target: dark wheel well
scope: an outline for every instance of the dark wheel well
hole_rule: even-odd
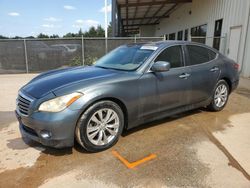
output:
[[[226,81],[229,87],[229,93],[231,93],[232,89],[232,82],[230,81],[231,80],[225,77],[223,78],[221,78],[221,79]]]

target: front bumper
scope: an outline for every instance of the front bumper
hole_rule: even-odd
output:
[[[42,144],[43,145],[52,147],[57,148],[72,147],[74,144],[75,127],[79,116],[80,116],[80,111],[76,110],[65,109],[64,111],[56,113],[39,112],[35,112],[28,116],[24,116],[16,111],[16,116],[19,122],[20,131],[23,137],[27,137]],[[47,132],[49,136],[45,137],[43,135],[44,132]]]

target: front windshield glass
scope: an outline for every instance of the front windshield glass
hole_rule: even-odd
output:
[[[137,69],[140,65],[144,63],[153,52],[153,51],[155,51],[150,48],[145,48],[141,46],[135,45],[131,46],[127,45],[128,46],[122,46],[117,48],[101,58],[95,63],[95,66],[104,68],[108,68],[122,70],[128,71]]]

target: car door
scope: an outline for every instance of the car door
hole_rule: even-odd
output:
[[[155,72],[149,71],[142,76],[140,80],[141,85],[140,90],[141,99],[142,111],[141,115],[146,117],[153,114],[157,112],[162,112],[182,106],[183,106],[189,103],[189,92],[191,89],[190,72],[191,72],[189,68],[184,66],[183,49],[181,45],[176,45],[174,46],[170,46],[165,49],[155,58],[154,62],[160,61],[164,61],[169,62],[171,67],[169,71],[163,72]]]
[[[198,103],[203,101],[207,99],[212,96],[213,90],[217,82],[220,72],[219,62],[216,60],[217,54],[213,51],[205,47],[197,45],[186,45],[185,47],[187,62],[191,70],[191,74],[192,76],[190,78],[192,82],[192,92],[190,98],[191,103]]]

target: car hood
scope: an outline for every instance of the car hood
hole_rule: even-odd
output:
[[[103,77],[108,77],[113,76],[120,73],[117,71],[109,69],[105,69],[93,66],[89,66],[91,67],[80,67],[72,68],[60,69],[47,72],[43,73],[39,75],[33,79],[26,85],[21,89],[25,91],[25,92],[32,96],[36,98],[40,98],[57,89],[78,82],[93,79],[99,79]]]

